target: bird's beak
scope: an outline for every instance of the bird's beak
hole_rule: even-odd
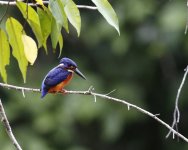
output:
[[[86,77],[80,72],[78,68],[76,68],[74,72],[81,77],[86,80]]]

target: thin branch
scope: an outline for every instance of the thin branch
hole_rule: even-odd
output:
[[[83,9],[96,10],[97,10],[97,7],[93,6],[81,5],[77,5],[78,8]],[[10,6],[14,5],[12,6],[16,5],[16,1],[11,1],[10,3],[7,1],[0,1],[0,5],[8,5],[8,2]],[[29,6],[35,6],[38,4],[32,3],[28,3]],[[43,5],[44,4],[48,5],[49,3],[49,1],[43,1]],[[19,1],[23,2],[23,0],[18,0],[19,3]]]
[[[23,90],[29,92],[40,92],[40,89],[29,88],[25,87],[16,86],[8,84],[0,83],[0,87],[4,87],[4,88],[17,90],[22,92]]]
[[[21,146],[20,146],[15,137],[13,133],[10,125],[5,113],[2,102],[1,101],[0,99],[0,119],[4,126],[8,135],[16,149],[17,150],[22,150]]]
[[[187,17],[187,21],[185,29],[185,32],[184,32],[186,35],[188,28],[188,15]],[[187,8],[188,6],[188,0],[187,1]],[[188,13],[188,10],[187,11]]]
[[[116,89],[113,90],[106,94],[104,95],[109,95],[116,91]]]
[[[98,10],[97,9],[97,7],[93,6],[81,5],[77,5],[78,8],[83,9]]]
[[[131,107],[142,113],[147,115],[154,119],[167,128],[175,135],[182,139],[183,140],[188,143],[188,139],[184,136],[175,130],[169,125],[159,118],[158,119],[158,115],[150,113],[150,112],[144,109],[140,108],[140,107],[130,103],[124,100],[108,96],[108,95],[101,94],[93,92],[93,87],[90,87],[88,90],[84,91],[65,91],[65,94],[75,94],[88,95],[92,95],[96,102],[96,97],[98,97],[102,98],[106,100],[109,100],[117,102],[122,104],[127,105],[128,109],[128,111]],[[0,86],[4,88],[12,89],[21,91],[22,93],[23,89],[25,92],[40,92],[40,89],[29,88],[25,87],[16,86],[2,83],[0,83]]]
[[[129,111],[131,107],[134,108],[139,111],[149,116],[157,121],[161,124],[163,125],[170,130],[172,130],[170,131],[174,133],[173,134],[177,136],[187,142],[188,142],[188,139],[184,136],[172,128],[169,126],[171,125],[169,125],[159,118],[157,117],[158,115],[159,114],[155,115],[157,114],[153,114],[146,110],[141,108],[140,107],[130,103],[124,100],[119,99],[105,95],[93,92],[81,91],[68,91],[65,93],[70,94],[79,94],[88,95],[92,95],[96,97],[98,97],[109,100],[121,103],[125,105],[127,105]]]
[[[175,129],[174,128],[175,126],[177,131],[178,129],[178,124],[180,120],[180,113],[178,105],[179,101],[180,94],[182,90],[182,88],[185,82],[186,76],[187,78],[188,70],[188,65],[185,70],[185,72],[181,83],[176,96],[175,105],[173,116],[173,122],[171,126],[171,128]],[[170,135],[172,133],[174,134],[174,132],[172,132],[170,129],[168,133],[166,136],[167,139]],[[172,136],[175,137],[174,135]]]

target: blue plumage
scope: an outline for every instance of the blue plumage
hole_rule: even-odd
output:
[[[48,73],[45,77],[42,83],[41,90],[41,98],[42,98],[49,92],[53,93],[56,92],[61,92],[63,87],[66,86],[71,79],[74,72],[84,79],[86,79],[84,75],[78,70],[77,65],[75,62],[68,58],[63,58],[60,60],[60,64],[48,72]]]
[[[65,69],[61,67],[58,66],[56,67],[49,71],[49,72],[44,79],[42,83],[42,89],[41,87],[42,91],[41,90],[42,94],[41,98],[42,98],[47,94],[49,89],[54,86],[55,86],[65,80],[71,73],[69,72]]]

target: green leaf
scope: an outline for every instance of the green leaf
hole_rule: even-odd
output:
[[[58,58],[60,58],[62,52],[63,44],[63,36],[60,34],[58,41],[59,42],[59,46],[60,50],[59,49],[59,54]]]
[[[51,32],[51,25],[52,15],[50,11],[44,6],[43,5],[43,9],[42,9],[38,7],[37,6],[37,10],[39,17],[41,28],[42,34],[44,39],[43,44],[43,46],[47,54],[47,47],[46,45],[47,39],[49,36]]]
[[[5,70],[6,65],[9,65],[10,53],[10,49],[8,41],[6,34],[3,30],[0,29],[0,72],[4,82],[7,83],[7,77],[6,68]]]
[[[81,19],[79,10],[76,5],[72,0],[67,0],[65,4],[65,5],[64,9],[69,21],[70,21],[70,22],[76,29],[79,37],[80,34],[81,26]]]
[[[18,2],[17,0],[16,4],[19,9],[21,12],[23,16],[27,21],[32,29],[32,30],[34,33],[37,39],[38,43],[38,47],[41,47],[43,43],[43,39],[44,41],[43,37],[40,24],[39,17],[35,10],[30,6],[29,7],[26,3],[22,2]]]
[[[15,19],[11,17],[12,18],[8,18],[6,22],[6,28],[8,35],[10,44],[13,50],[13,56],[17,59],[19,66],[20,69],[23,77],[24,83],[26,80],[26,75],[28,62],[25,56],[23,43],[22,42],[22,34],[23,28],[21,24]]]
[[[32,65],[33,65],[37,57],[38,53],[38,51],[37,46],[35,42],[32,38],[28,36],[23,34],[22,37],[22,39],[24,47],[24,52],[27,59],[31,64]]]
[[[53,18],[52,18],[51,33],[51,39],[53,51],[55,51],[57,44],[59,40],[59,36],[61,35],[61,27],[57,24],[55,19]]]
[[[100,12],[110,25],[112,25],[117,31],[120,36],[119,26],[118,19],[116,14],[114,10],[108,1],[109,0],[92,0],[92,1],[97,7],[99,12]]]
[[[54,16],[54,17],[56,21],[59,26],[63,26],[68,33],[69,33],[68,24],[67,18],[65,13],[64,10],[64,5],[62,1],[63,0],[49,0],[49,6],[53,16]]]
[[[38,4],[42,5],[43,7],[44,5],[42,0],[35,0],[37,3]]]

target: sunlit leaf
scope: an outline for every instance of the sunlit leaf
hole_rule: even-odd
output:
[[[95,5],[97,6],[98,10],[103,16],[107,21],[107,22],[115,28],[120,35],[119,26],[118,19],[116,14],[110,3],[109,4],[108,0],[92,0]]]
[[[80,35],[81,25],[81,19],[79,10],[76,5],[72,0],[66,0],[65,6],[64,9],[68,19],[72,25],[76,28],[78,35],[78,36]]]
[[[49,0],[49,6],[53,16],[54,16],[54,17],[56,21],[59,26],[63,26],[68,33],[69,31],[68,26],[68,22],[64,9],[64,5],[62,1],[63,0]]]
[[[38,47],[41,47],[43,43],[43,39],[44,41],[43,37],[40,24],[39,17],[35,10],[30,6],[29,7],[26,3],[22,2],[18,2],[17,0],[16,4],[19,9],[21,12],[23,16],[27,21],[32,29],[32,30],[34,33],[37,39],[38,43]]]
[[[10,49],[8,41],[6,34],[3,30],[0,29],[0,73],[2,77],[3,81],[7,83],[7,77],[6,68],[5,70],[6,65],[9,65],[10,53]]]
[[[37,10],[39,17],[41,28],[42,34],[44,39],[43,46],[47,54],[47,47],[46,45],[47,39],[49,36],[51,32],[51,25],[52,15],[50,11],[44,6],[43,5],[43,9],[42,9],[38,7],[37,6]]]
[[[43,5],[43,1],[41,0],[35,0],[38,4]]]
[[[25,83],[26,80],[26,75],[28,62],[25,56],[23,43],[22,40],[22,34],[23,28],[22,26],[16,19],[12,18],[8,18],[6,24],[6,30],[8,34],[10,44],[13,50],[13,56],[17,59],[19,66],[20,69]]]
[[[57,50],[56,49],[57,44],[59,40],[59,36],[61,35],[61,27],[57,24],[55,19],[53,18],[52,18],[51,33],[51,39],[53,51]]]
[[[28,36],[23,34],[22,36],[22,40],[23,42],[25,55],[27,59],[31,64],[32,65],[33,65],[37,57],[38,53],[38,51],[37,46],[35,42],[32,38]]]
[[[59,56],[57,57],[60,57],[62,52],[63,44],[63,37],[61,33],[58,40],[59,44],[59,48],[60,48],[59,52]]]

